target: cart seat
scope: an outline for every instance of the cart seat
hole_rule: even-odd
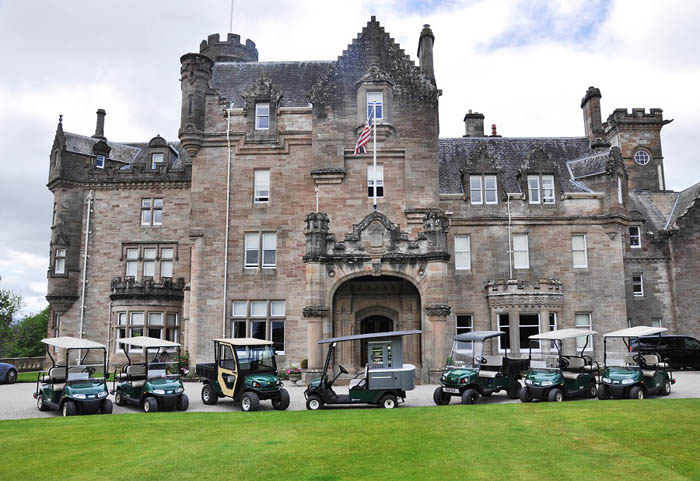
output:
[[[651,355],[645,355],[643,356],[645,361],[648,366],[651,366],[658,365],[660,361],[658,356],[653,354]]]
[[[573,379],[573,380],[577,379],[580,374],[580,372],[577,372],[563,371],[562,374],[564,378],[569,379]]]
[[[145,377],[145,366],[141,365],[129,365],[126,369],[126,374],[132,378]]]
[[[486,363],[482,362],[482,366],[496,367],[500,367],[503,366],[503,356],[497,356],[491,355],[489,356],[481,356],[485,359]]]
[[[122,372],[115,375],[115,379],[118,380],[122,381],[127,379],[128,375],[126,373]]]
[[[478,376],[484,378],[496,378],[498,374],[498,371],[491,371],[480,369],[479,372]]]
[[[366,380],[368,376],[368,373],[369,365],[366,365],[364,371],[364,375],[358,378],[353,379],[349,381],[348,389],[351,389],[355,387],[360,387],[360,385],[363,384],[361,387],[366,387]]]
[[[579,370],[585,367],[585,362],[583,358],[577,357],[567,357],[568,363],[569,363],[567,369],[572,370]]]
[[[66,372],[65,367],[54,367],[49,369],[48,373],[42,376],[41,382],[46,383],[54,383],[52,384],[61,383],[65,383],[66,379]]]
[[[670,368],[669,364],[664,362],[661,362],[656,365],[656,367],[659,369],[668,369]]]
[[[584,371],[589,372],[596,372],[597,370],[597,368],[595,366],[591,365],[584,365],[583,368]]]
[[[132,387],[141,387],[144,385],[145,381],[145,379],[141,379],[143,380],[136,380],[131,382]]]

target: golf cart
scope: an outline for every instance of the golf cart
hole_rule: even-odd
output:
[[[328,344],[328,348],[322,376],[312,380],[305,392],[306,406],[308,410],[318,410],[325,405],[344,404],[377,404],[385,408],[396,408],[398,398],[405,402],[406,392],[415,389],[415,365],[403,364],[402,347],[402,336],[420,334],[421,330],[406,330],[346,336],[320,340],[318,344]],[[330,380],[328,371],[332,356],[338,343],[354,340],[367,340],[368,362],[365,367],[348,385],[349,395],[337,394],[333,389],[333,385],[341,374],[349,374],[346,369],[340,364],[338,374]]]
[[[517,379],[521,379],[521,372],[528,369],[529,359],[509,358],[506,349],[505,356],[484,356],[485,343],[489,340],[493,341],[500,337],[505,336],[506,332],[498,331],[475,331],[469,333],[457,335],[454,340],[454,344],[443,373],[440,379],[441,386],[435,389],[433,399],[436,405],[444,405],[449,403],[452,396],[460,396],[462,404],[477,404],[482,396],[489,396],[504,389],[510,399],[517,399],[520,393],[521,385]]]
[[[598,399],[605,400],[611,397],[620,398],[643,399],[646,395],[656,393],[666,396],[671,393],[671,385],[675,384],[669,364],[661,360],[659,354],[645,354],[630,352],[630,340],[644,336],[659,335],[667,329],[658,327],[637,326],[604,334],[604,369],[598,393]],[[609,356],[607,342],[617,338],[626,346],[623,352],[612,352]]]
[[[599,375],[599,365],[589,356],[584,354],[590,336],[595,335],[596,331],[576,328],[567,328],[530,336],[530,350],[531,364],[525,380],[525,385],[520,394],[520,401],[525,402],[530,402],[536,399],[553,402],[560,402],[570,397],[579,396],[594,398],[597,393],[596,375]],[[586,341],[582,347],[579,355],[567,356],[563,355],[563,341],[567,339],[575,339],[582,336],[586,336]],[[544,347],[544,342],[551,342],[557,354],[543,352],[532,358],[532,341],[540,341],[540,348]]]
[[[146,413],[161,410],[171,410],[175,408],[181,411],[187,410],[189,402],[179,375],[180,363],[180,344],[165,340],[142,336],[123,338],[116,340],[122,346],[128,361],[119,372],[115,372],[112,392],[115,396],[115,401],[118,406],[133,404],[141,405]],[[133,361],[128,353],[141,350],[144,362],[138,363]]]
[[[34,396],[39,411],[58,410],[64,416],[95,413],[106,414],[111,414],[113,408],[112,401],[107,399],[108,393],[106,381],[106,347],[100,343],[72,337],[55,337],[41,340],[47,347],[47,354],[51,360],[52,366],[47,372],[39,372]],[[51,348],[64,349],[65,355],[64,364],[57,364],[52,355]],[[86,365],[85,360],[92,351],[101,351],[101,360],[91,360]]]
[[[272,342],[254,338],[214,339],[215,363],[196,364],[196,372],[203,384],[201,395],[202,401],[208,405],[216,404],[219,397],[229,397],[241,404],[242,412],[257,411],[261,400],[271,400],[275,410],[286,410],[290,403],[290,396],[277,376],[277,367]]]

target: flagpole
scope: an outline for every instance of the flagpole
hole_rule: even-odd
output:
[[[377,207],[377,175],[376,152],[376,103],[373,107],[373,178],[374,176],[373,185],[373,209],[376,213]]]

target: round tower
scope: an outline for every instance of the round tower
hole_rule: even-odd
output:
[[[200,54],[205,56],[214,62],[258,62],[258,53],[255,43],[251,40],[247,39],[244,45],[240,43],[240,35],[229,33],[226,40],[222,42],[218,34],[209,35],[207,40],[203,40],[200,45]]]

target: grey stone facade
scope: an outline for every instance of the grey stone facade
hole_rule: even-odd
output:
[[[680,193],[664,190],[660,132],[665,122],[661,110],[618,109],[602,123],[599,90],[591,87],[581,102],[585,135],[567,138],[512,138],[484,135],[483,114],[467,112],[464,138],[438,138],[438,84],[433,71],[434,34],[427,25],[421,32],[417,66],[373,18],[335,62],[259,62],[255,44],[231,33],[224,42],[214,35],[180,59],[182,98],[179,142],[168,142],[158,136],[145,143],[118,143],[107,140],[104,111],[98,111],[96,134],[91,137],[64,132],[60,121],[52,149],[49,185],[56,203],[51,242],[48,295],[52,313],[51,334],[83,336],[110,344],[110,363],[122,362],[115,338],[140,333],[180,339],[194,362],[210,360],[213,337],[258,334],[274,341],[284,364],[308,360],[310,372],[321,368],[320,338],[388,329],[423,329],[405,350],[423,382],[435,380],[458,329],[508,329],[510,350],[523,353],[531,330],[572,327],[587,318],[598,333],[657,320],[674,332],[699,333],[693,310],[700,302],[694,280],[700,272],[698,186]],[[368,179],[373,153],[354,154],[355,141],[365,124],[368,98],[381,98],[382,116],[377,122],[377,162],[383,169],[382,189],[375,212]],[[340,349],[335,362],[357,371],[365,361],[358,345]],[[643,275],[644,296],[634,295],[633,276]],[[630,245],[630,227],[639,227],[641,246]],[[639,149],[650,154],[642,166],[634,158]],[[597,339],[591,353],[598,355],[602,347]]]

